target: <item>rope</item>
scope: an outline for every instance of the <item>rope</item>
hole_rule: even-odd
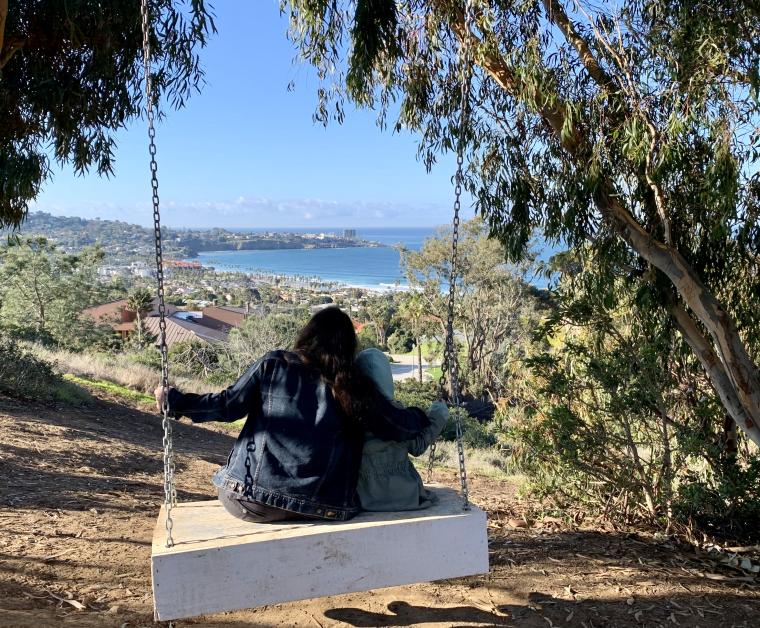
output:
[[[159,347],[161,355],[161,386],[163,390],[162,425],[164,433],[163,437],[164,489],[166,516],[166,547],[172,547],[174,543],[172,536],[173,522],[171,512],[176,503],[176,490],[174,484],[174,455],[171,425],[168,410],[168,350],[166,342],[166,313],[164,293],[164,281],[161,226],[156,154],[153,97],[153,88],[151,72],[151,59],[149,14],[147,0],[141,0],[142,31],[143,39],[143,60],[145,80],[146,111],[148,127],[152,199],[157,287],[159,322]]]
[[[464,178],[464,153],[466,145],[465,134],[467,128],[472,71],[470,59],[469,34],[472,20],[471,1],[467,0],[465,7],[465,18],[466,34],[462,40],[460,51],[460,81],[461,85],[460,104],[460,116],[457,139],[457,167],[455,177],[455,195],[452,225],[452,246],[449,269],[449,288],[447,310],[446,334],[441,376],[439,382],[440,396],[446,396],[446,380],[448,371],[451,388],[451,399],[454,413],[461,492],[464,510],[469,510],[469,492],[464,450],[460,400],[460,391],[458,369],[458,363],[454,338],[454,320],[455,314],[458,249],[461,201]],[[428,482],[431,479],[436,448],[436,443],[432,443],[428,461]]]

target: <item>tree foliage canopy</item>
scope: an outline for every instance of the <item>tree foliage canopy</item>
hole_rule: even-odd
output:
[[[79,254],[69,254],[61,251],[53,244],[43,238],[27,238],[0,248],[0,327],[23,337],[51,340],[66,346],[76,345],[82,338],[85,329],[93,328],[92,321],[86,322],[82,320],[82,310],[102,298],[107,289],[97,282],[97,266],[104,256],[99,248],[86,248]]]
[[[136,1],[106,0],[42,0],[0,0],[0,228],[19,225],[49,174],[51,157],[60,163],[71,163],[78,174],[93,168],[101,175],[111,174],[114,161],[114,133],[140,114],[144,102],[140,3]],[[213,19],[202,0],[177,3],[170,0],[150,0],[153,77],[156,103],[166,102],[180,108],[188,96],[202,84],[203,74],[197,54],[214,28]]]
[[[760,10],[756,2],[718,0],[707,6],[695,0],[633,0],[605,3],[532,0],[517,2],[472,1],[472,23],[465,21],[464,2],[448,0],[375,0],[364,2],[292,0],[285,6],[291,20],[291,35],[304,57],[317,67],[323,81],[318,93],[317,119],[342,118],[345,99],[377,109],[380,122],[420,133],[419,155],[430,168],[441,153],[453,150],[459,136],[465,137],[467,158],[466,186],[494,236],[500,238],[512,260],[524,254],[532,233],[538,228],[549,242],[563,241],[605,269],[608,276],[622,276],[638,290],[640,307],[666,310],[699,359],[732,418],[760,444],[760,382],[757,377],[760,281],[758,270],[760,193],[760,106],[758,102],[760,47]],[[468,119],[459,127],[460,70],[457,53],[465,40],[472,52],[473,70]],[[364,17],[365,8],[378,6],[371,21]]]
[[[531,332],[538,324],[541,314],[538,300],[532,290],[521,278],[517,268],[504,264],[504,248],[497,240],[489,239],[482,220],[476,218],[461,224],[458,255],[459,277],[455,290],[455,326],[460,357],[460,378],[464,393],[476,395],[488,394],[493,397],[503,397],[516,393],[518,374],[524,367],[522,361],[530,350]],[[451,230],[441,229],[436,237],[427,239],[419,251],[402,251],[402,266],[418,303],[420,324],[443,341],[446,332],[448,297],[442,290],[449,278],[451,246]]]

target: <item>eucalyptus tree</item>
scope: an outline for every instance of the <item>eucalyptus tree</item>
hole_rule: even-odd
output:
[[[386,347],[394,316],[397,308],[394,298],[392,294],[376,294],[367,298],[364,310],[370,325],[372,326],[375,332],[377,345],[380,347]]]
[[[624,276],[615,276],[574,252],[553,256],[552,267],[561,274],[546,316],[534,337],[543,340],[544,349],[530,358],[525,394],[507,407],[498,421],[510,438],[515,455],[538,495],[550,492],[557,503],[581,504],[594,512],[629,523],[641,518],[667,525],[675,521],[741,539],[755,534],[760,508],[755,496],[760,475],[760,455],[745,443],[736,443],[736,430],[693,352],[676,332],[666,311],[641,308],[637,286]]]
[[[71,164],[80,175],[92,168],[102,175],[111,174],[114,163],[114,133],[140,114],[143,103],[142,37],[140,1],[108,0],[0,0],[0,227],[18,226],[50,173],[50,159]],[[151,39],[154,68],[153,80],[156,103],[181,107],[188,96],[202,84],[203,74],[197,54],[214,28],[213,18],[202,0],[175,2],[168,0],[149,0],[151,18]]]
[[[459,276],[455,289],[455,325],[457,343],[461,343],[461,379],[465,392],[478,395],[485,392],[495,397],[518,393],[515,380],[525,368],[522,360],[532,352],[531,332],[538,324],[540,316],[539,303],[529,286],[523,282],[517,270],[504,263],[504,248],[497,240],[488,238],[486,227],[481,219],[475,218],[460,225],[459,258]],[[444,339],[447,325],[447,295],[441,289],[448,279],[451,242],[450,230],[440,229],[436,237],[428,238],[419,251],[402,250],[402,263],[414,300],[415,313],[420,325]]]
[[[316,66],[321,80],[317,120],[342,119],[346,100],[377,110],[380,124],[411,129],[420,134],[419,155],[429,168],[462,137],[466,146],[466,186],[493,234],[503,241],[511,258],[521,257],[535,228],[551,241],[561,241],[594,257],[594,263],[639,284],[639,306],[665,309],[701,363],[730,416],[756,443],[760,443],[760,381],[757,377],[760,279],[757,264],[760,241],[759,111],[760,9],[755,1],[716,0],[708,5],[694,0],[636,0],[602,3],[578,0],[472,1],[468,13],[462,0],[292,0],[283,6],[290,19],[290,34],[302,56]],[[472,66],[466,121],[460,126],[460,91],[465,81],[457,56],[465,43]]]

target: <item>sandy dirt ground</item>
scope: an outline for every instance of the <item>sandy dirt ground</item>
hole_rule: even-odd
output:
[[[162,497],[161,429],[158,417],[101,395],[92,406],[82,409],[41,406],[0,397],[0,627],[93,626],[137,627],[153,625],[150,580],[150,547],[155,520]],[[491,566],[490,575],[386,589],[222,614],[176,622],[176,626],[242,627],[287,626],[320,627],[420,626],[631,627],[649,626],[760,627],[760,588],[758,581],[675,542],[593,528],[577,529],[550,518],[515,527],[525,512],[510,483],[476,476],[472,480],[472,499],[488,511]],[[233,441],[229,433],[181,423],[175,425],[179,501],[213,498],[210,474],[224,461]],[[456,485],[455,470],[439,470],[436,481]]]

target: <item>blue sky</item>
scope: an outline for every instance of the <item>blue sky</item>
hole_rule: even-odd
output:
[[[452,203],[451,177],[456,163],[450,155],[442,158],[430,175],[416,158],[416,138],[408,133],[396,134],[376,128],[374,112],[349,110],[344,125],[332,124],[325,128],[312,122],[317,81],[309,65],[294,63],[294,47],[285,37],[286,24],[274,0],[212,2],[216,10],[218,34],[201,54],[209,84],[180,111],[170,111],[157,130],[160,190],[165,225],[180,227],[393,227],[438,225],[449,221]],[[32,209],[63,215],[117,219],[148,225],[150,219],[146,129],[142,120],[119,134],[115,176],[104,180],[93,174],[78,178],[69,167],[56,168],[53,180],[46,185]],[[287,91],[288,82],[295,81],[295,91]]]

